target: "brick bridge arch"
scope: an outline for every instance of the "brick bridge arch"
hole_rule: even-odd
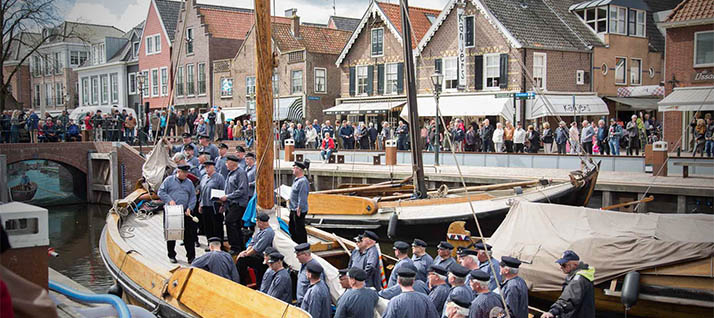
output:
[[[0,153],[7,155],[7,165],[27,160],[49,160],[64,164],[73,167],[86,174],[87,172],[87,162],[88,158],[87,153],[90,151],[98,151],[96,143],[92,142],[68,142],[64,143],[49,143],[27,144],[4,144],[0,145]]]

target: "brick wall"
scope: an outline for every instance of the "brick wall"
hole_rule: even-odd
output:
[[[26,109],[32,107],[31,82],[30,76],[29,63],[22,65],[3,66],[3,82],[7,83],[11,72],[16,68],[19,68],[9,83],[11,86],[12,91],[11,92],[16,101]],[[6,105],[7,108],[10,105]]]
[[[145,79],[145,85],[148,85],[149,94],[143,96],[144,104],[148,102],[151,109],[163,108],[169,104],[169,96],[163,96],[151,97],[151,69],[159,69],[165,66],[168,70],[170,79],[173,79],[171,57],[171,44],[162,28],[159,16],[153,2],[151,2],[140,44],[139,53],[139,71],[147,71],[149,75],[149,79]],[[146,55],[146,37],[155,35],[160,33],[161,39],[161,52],[157,54]],[[173,81],[169,79],[169,93],[172,89]]]
[[[642,59],[642,67],[641,71],[642,85],[658,85],[663,79],[663,57],[661,52],[650,52],[648,39],[631,36],[626,36],[614,34],[605,34],[604,42],[609,46],[603,47],[595,47],[593,50],[593,67],[592,71],[593,89],[601,96],[617,96],[617,88],[622,87],[631,86],[630,82],[632,58]],[[615,75],[616,57],[627,57],[626,72],[626,84],[623,85],[615,84]],[[604,63],[608,69],[607,74],[603,74],[602,67]],[[649,77],[649,70],[651,67],[654,72],[654,77]]]
[[[319,97],[321,100],[312,100],[308,97],[306,98],[305,119],[311,122],[316,118],[320,122],[324,121],[325,116],[322,111],[335,105],[335,99],[340,96],[341,83],[338,82],[341,78],[340,70],[334,65],[338,55],[332,54],[319,54],[309,53],[307,56],[307,65],[309,82],[306,83],[306,96],[312,96]],[[325,68],[327,73],[326,84],[326,93],[316,93],[314,89],[315,77],[314,68]]]
[[[174,102],[178,107],[200,105],[205,108],[210,105],[211,87],[209,86],[211,74],[209,71],[211,67],[210,58],[210,35],[195,5],[193,5],[194,1],[191,1],[179,11],[179,16],[174,37],[176,45],[172,52],[171,60],[175,65],[183,67],[184,79],[184,93],[187,93],[187,86],[188,72],[186,66],[190,64],[193,65],[194,81],[194,96],[189,96],[186,94],[174,97]],[[177,42],[182,39],[182,33],[184,29],[184,23],[187,28],[193,28],[193,53],[189,55],[186,54],[186,48],[185,41],[181,46]],[[205,64],[206,80],[206,94],[198,96],[198,66],[201,62]],[[188,14],[183,10],[189,10]],[[184,17],[188,18],[184,22]]]
[[[233,105],[233,98],[229,97],[221,98],[221,78],[232,78],[231,67],[231,59],[225,59],[212,62],[212,80],[214,84],[212,90],[214,98],[214,103],[212,104],[225,108],[238,107]],[[233,83],[235,86],[235,78]]]

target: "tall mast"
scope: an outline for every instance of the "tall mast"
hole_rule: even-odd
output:
[[[400,5],[401,9],[402,33],[405,63],[404,67],[406,74],[407,83],[406,88],[407,101],[409,113],[409,119],[411,147],[413,178],[415,183],[414,196],[418,198],[426,198],[427,192],[424,180],[423,161],[421,150],[419,146],[419,137],[418,114],[415,83],[416,80],[414,71],[415,71],[413,59],[411,32],[411,24],[409,19],[408,4],[408,0],[402,0]]]
[[[269,0],[254,0],[255,14],[256,50],[256,59],[255,63],[256,71],[256,140],[257,178],[256,183],[258,209],[271,210],[274,205],[273,191],[274,187],[273,170],[274,156],[272,128],[273,109],[272,90],[272,76],[274,61],[271,45],[270,8]]]

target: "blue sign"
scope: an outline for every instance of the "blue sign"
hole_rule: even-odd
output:
[[[517,93],[516,92],[515,97],[520,98],[535,98],[536,95],[535,92],[527,92],[523,93]]]
[[[313,100],[318,101],[322,98],[319,96],[308,96],[308,100]]]

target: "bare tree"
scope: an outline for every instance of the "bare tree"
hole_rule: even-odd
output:
[[[54,30],[63,21],[55,4],[56,0],[0,0],[0,17],[2,37],[2,43],[0,49],[0,64],[5,65],[5,61],[17,61],[17,66],[9,71],[9,76],[3,66],[0,69],[0,112],[5,110],[6,96],[10,94],[9,85],[13,77],[17,75],[20,67],[33,55],[37,53],[39,48],[44,44],[57,39],[70,38],[82,38],[75,30]],[[17,57],[12,54],[19,45],[20,52]],[[37,36],[22,36],[32,32],[38,32]],[[52,30],[49,32],[42,32],[42,30]]]

